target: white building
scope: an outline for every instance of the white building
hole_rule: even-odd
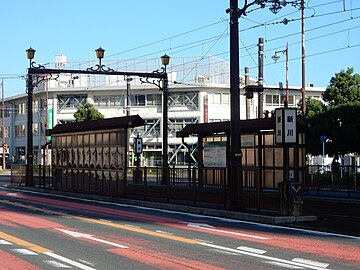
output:
[[[128,110],[130,115],[139,114],[146,122],[145,126],[132,132],[132,137],[140,133],[144,144],[143,165],[154,166],[161,161],[162,129],[162,117],[161,92],[155,85],[141,82],[140,78],[133,76],[128,88],[127,79],[123,76],[115,76],[72,74],[61,74],[55,81],[54,78],[42,81],[35,87],[33,97],[33,127],[34,163],[40,164],[42,156],[40,150],[46,143],[45,130],[59,124],[74,121],[73,115],[79,105],[88,102],[92,104],[107,118],[125,116]],[[168,124],[169,162],[180,164],[185,163],[185,153],[187,149],[176,135],[176,131],[181,130],[186,124],[230,120],[229,62],[213,57],[184,57],[182,58],[171,58],[170,64],[167,68],[169,79],[169,97]],[[5,99],[5,140],[9,148],[10,163],[24,163],[26,158],[26,151],[27,96],[24,90],[24,94],[10,97]],[[103,64],[116,70],[142,72],[151,72],[161,67],[160,59],[130,59],[132,60],[103,61]],[[55,63],[46,64],[46,68],[71,69],[85,70],[94,64],[89,61],[77,62],[67,62],[66,57],[62,55],[56,57]],[[280,92],[275,86],[264,92],[263,105],[264,111],[272,111],[283,104]],[[289,106],[295,106],[301,99],[300,87],[292,88],[289,95]],[[257,118],[258,102],[257,93],[248,103],[250,118]],[[306,95],[320,99],[325,88],[307,87]],[[246,99],[242,88],[240,102],[241,119],[246,119]],[[197,142],[196,138],[185,141],[194,147]],[[250,80],[250,84],[256,84],[255,80]],[[126,103],[128,96],[130,105]],[[196,155],[192,155],[194,162]],[[241,77],[242,87],[244,81]],[[130,148],[130,157],[132,152]]]

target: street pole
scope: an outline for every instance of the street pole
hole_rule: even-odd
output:
[[[239,68],[240,64],[239,57],[239,25],[238,20],[240,16],[238,5],[238,0],[230,0],[230,7],[229,11],[230,15],[230,112],[231,119],[230,124],[230,175],[229,179],[230,193],[230,208],[234,210],[239,210],[242,206],[242,165],[241,142],[240,119],[240,89]]]
[[[165,77],[163,80],[162,90],[163,92],[163,140],[162,144],[163,154],[163,161],[162,159],[163,166],[163,170],[162,172],[163,176],[162,181],[163,179],[163,184],[169,184],[168,181],[169,181],[168,177],[169,173],[168,156],[168,77],[166,71],[166,65],[164,65]]]
[[[250,119],[250,105],[251,99],[246,97],[246,119]],[[249,84],[249,67],[245,67],[245,79],[244,86],[250,85]]]
[[[6,152],[5,135],[5,131],[4,114],[4,82],[2,79],[2,129],[1,127],[2,133],[2,150],[3,148],[2,157],[2,168],[5,172],[6,168]]]
[[[301,10],[302,16],[301,14],[302,28],[302,35],[301,33],[302,39],[302,90],[301,88],[302,96],[302,115],[305,116],[306,116],[306,91],[305,89],[306,85],[305,66],[305,22],[304,11],[305,7],[304,4],[304,0],[301,0]]]
[[[264,80],[263,78],[264,58],[264,38],[259,38],[258,41],[258,84],[261,88],[263,85]],[[263,92],[261,91],[259,92],[258,93],[258,118],[263,118]]]
[[[26,185],[29,186],[33,186],[33,128],[32,130],[33,122],[33,109],[32,105],[33,101],[33,79],[32,74],[28,74],[27,83],[28,106],[27,125],[27,164],[26,162],[27,168],[26,166],[27,172],[27,179]],[[30,67],[31,69],[32,59],[30,59]]]
[[[130,88],[131,87],[130,83],[132,80],[133,79],[128,76],[126,78],[127,87],[126,90],[126,116],[129,116],[130,114],[130,100],[129,96]]]
[[[48,81],[46,81],[45,84],[45,91],[46,95],[45,104],[45,120],[46,118],[45,127],[45,131],[49,130],[49,121],[48,116],[49,118],[48,109],[48,97],[49,99],[48,92]],[[46,133],[47,133],[46,131],[45,133],[45,140],[46,144],[44,151],[45,149],[45,153],[44,166],[45,166],[49,164],[49,139]]]
[[[288,46],[288,42],[286,45],[285,55],[286,53],[286,87],[285,94],[284,107],[286,108],[288,107],[289,99],[289,63]]]

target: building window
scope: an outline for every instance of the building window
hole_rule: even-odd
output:
[[[120,106],[124,106],[124,96],[122,95],[103,95],[101,96],[94,96],[94,105],[100,107],[111,107]]]
[[[16,132],[16,134],[14,134],[18,137],[22,137],[25,136],[25,124],[21,124],[23,125],[19,125],[15,126]]]
[[[289,95],[288,100],[288,105],[295,105],[294,102],[294,96],[293,95]]]
[[[265,104],[268,106],[279,106],[280,102],[280,95],[272,95],[268,94],[270,95],[265,95]]]
[[[19,147],[16,147],[15,150],[16,155],[15,160],[17,162],[23,161],[24,163],[25,159],[25,147],[23,146]]]
[[[228,93],[214,93],[211,95],[210,93],[209,98],[209,103],[219,105],[229,105],[230,103],[230,94]]]
[[[222,104],[230,104],[230,94],[228,93],[223,93],[222,96]]]
[[[33,123],[33,134],[36,135],[38,134],[39,130],[39,123]]]
[[[129,106],[145,106],[145,95],[130,95],[130,102]]]
[[[38,112],[39,110],[39,100],[34,100],[33,103],[33,112]]]
[[[122,95],[110,95],[109,98],[109,106],[124,106],[124,96]]]
[[[272,95],[266,95],[265,98],[265,102],[267,106],[272,106]]]
[[[10,117],[10,115],[11,107],[7,107],[7,105],[4,109],[4,117]]]
[[[213,103],[215,104],[219,104],[220,106],[221,102],[221,93],[214,93]]]
[[[81,105],[84,105],[86,102],[87,95],[58,95],[58,99],[59,109],[66,108],[77,108]]]
[[[25,103],[21,103],[17,104],[17,108],[16,113],[17,115],[21,115],[25,114],[26,108],[26,103],[24,102]]]
[[[154,105],[161,105],[161,95],[159,94],[151,94],[147,95],[147,105],[151,106]]]
[[[5,130],[4,128],[5,132],[5,135],[4,133],[5,137],[10,137],[10,127],[9,126],[5,126]]]

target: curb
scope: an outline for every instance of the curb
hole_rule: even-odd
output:
[[[29,191],[34,191],[43,193],[67,196],[77,198],[89,199],[93,200],[125,204],[136,206],[153,208],[172,211],[182,212],[216,217],[233,219],[259,223],[274,224],[295,223],[313,221],[317,221],[317,216],[312,215],[306,216],[273,216],[230,211],[213,209],[197,207],[163,203],[143,201],[138,200],[115,198],[89,194],[80,194],[78,193],[50,190],[17,186],[9,186],[10,188],[15,189]]]

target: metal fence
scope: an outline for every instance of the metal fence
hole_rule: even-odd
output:
[[[329,165],[325,166],[319,165],[307,165],[306,176],[305,189],[310,193],[319,195],[324,194],[342,196],[340,195],[353,196],[360,197],[360,166],[351,166]],[[339,192],[337,194],[333,192]]]

